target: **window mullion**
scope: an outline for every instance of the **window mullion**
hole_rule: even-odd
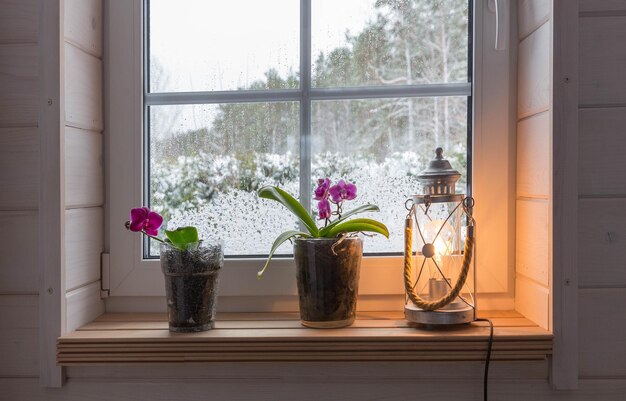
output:
[[[150,183],[150,114],[150,108],[146,99],[150,92],[150,61],[150,23],[150,0],[143,0],[143,35],[144,39],[142,51],[143,53],[143,95],[142,100],[143,116],[142,125],[143,123],[142,158],[142,175],[141,179],[142,185],[142,192],[141,194],[142,204],[150,206],[150,192],[151,188]],[[143,258],[150,258],[150,243],[151,239],[147,236],[142,236],[142,254]]]
[[[296,101],[300,100],[301,95],[299,90],[291,89],[274,89],[270,90],[247,90],[225,91],[197,92],[179,92],[157,93],[146,93],[145,100],[147,105],[169,105],[200,104],[239,103],[268,102]]]
[[[402,85],[351,87],[343,87],[313,88],[310,92],[310,97],[315,100],[336,100],[393,98],[408,97],[433,97],[456,96],[471,96],[471,83],[467,82],[465,83],[444,83],[430,84]]]
[[[310,88],[310,78],[308,96],[311,100],[341,100],[374,98],[427,97],[460,96],[471,96],[471,83],[447,83],[366,87],[348,87]],[[144,99],[146,106],[163,105],[206,104],[296,101],[302,100],[303,89],[274,89],[270,90],[247,90],[227,91],[193,92],[145,93]]]
[[[311,0],[301,0],[300,5],[300,88],[301,92],[300,105],[300,200],[305,209],[310,212],[311,208],[309,192],[311,187],[311,100],[310,96],[311,82]]]

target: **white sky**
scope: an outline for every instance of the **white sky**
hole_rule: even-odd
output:
[[[289,70],[299,71],[299,0],[151,0],[150,18],[151,30],[151,52],[169,72],[168,90],[176,91],[209,90],[232,90],[261,78],[269,68],[276,68],[284,78]],[[344,44],[346,29],[354,34],[360,31],[368,20],[374,16],[373,0],[312,0],[313,62],[321,50],[326,52]]]

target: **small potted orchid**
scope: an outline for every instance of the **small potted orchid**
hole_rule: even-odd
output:
[[[174,230],[165,230],[165,239],[159,238],[159,229],[164,221],[161,215],[145,207],[131,209],[130,220],[126,222],[126,229],[135,232],[140,232],[160,243],[160,264],[165,277],[166,296],[169,322],[169,330],[175,332],[193,332],[209,330],[214,327],[219,279],[219,272],[223,265],[223,252],[221,243],[214,241],[199,240],[197,228],[191,226],[181,227]]]
[[[318,180],[313,199],[317,200],[317,219],[324,224],[319,228],[314,219],[298,201],[285,191],[275,186],[262,187],[258,192],[259,197],[276,201],[283,205],[299,219],[306,231],[291,230],[279,235],[273,243],[265,267],[257,274],[260,278],[267,268],[276,250],[287,240],[292,240],[293,244],[301,321],[304,326],[316,328],[331,328],[344,327],[352,324],[355,318],[359,275],[363,243],[358,233],[371,233],[389,236],[388,229],[384,224],[370,218],[350,218],[362,212],[380,211],[377,206],[369,204],[344,212],[344,203],[357,197],[357,185],[340,180],[334,186],[328,177]]]

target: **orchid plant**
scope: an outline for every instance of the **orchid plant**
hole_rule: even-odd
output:
[[[357,188],[355,184],[346,182],[342,179],[333,185],[329,178],[323,178],[318,180],[316,189],[314,191],[314,199],[318,201],[317,206],[317,214],[318,220],[323,221],[323,227],[318,227],[313,218],[295,198],[285,191],[275,186],[266,186],[258,190],[259,197],[276,201],[283,205],[299,219],[308,232],[293,230],[286,231],[277,237],[272,246],[266,263],[261,271],[257,273],[258,279],[262,276],[269,264],[276,250],[285,242],[294,238],[336,238],[360,232],[368,232],[381,234],[388,238],[389,234],[387,227],[383,223],[367,218],[347,219],[362,212],[380,211],[376,205],[369,204],[358,207],[344,213],[343,208],[345,202],[357,198]]]
[[[140,232],[149,237],[161,243],[165,243],[183,251],[189,249],[196,247],[199,243],[198,233],[196,228],[192,226],[181,227],[174,230],[165,230],[166,239],[162,239],[158,237],[159,229],[163,222],[163,217],[159,214],[146,207],[132,208],[130,212],[130,220],[125,223],[125,227],[129,230],[135,232]]]

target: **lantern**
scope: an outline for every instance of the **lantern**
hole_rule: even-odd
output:
[[[406,294],[405,317],[408,321],[425,325],[443,325],[467,323],[475,320],[475,290],[476,286],[475,265],[472,260],[475,244],[474,221],[472,217],[473,198],[456,193],[455,186],[461,174],[452,168],[448,160],[444,159],[442,148],[436,148],[436,157],[418,177],[423,189],[423,194],[413,195],[406,203],[408,211],[405,227],[404,281]]]

